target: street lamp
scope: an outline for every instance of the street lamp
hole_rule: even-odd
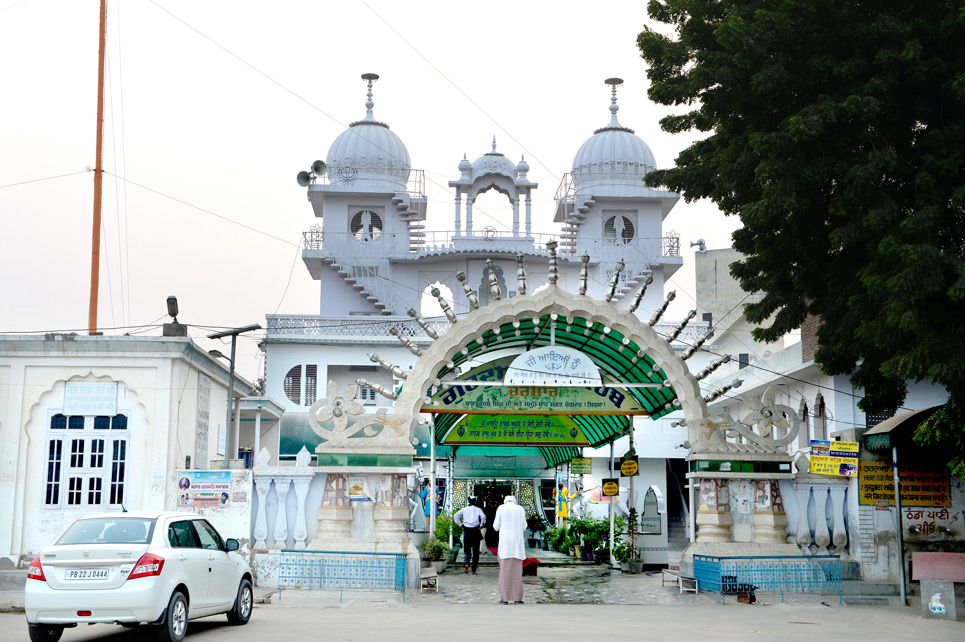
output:
[[[229,358],[229,377],[225,442],[224,446],[225,456],[225,468],[228,468],[228,462],[232,459],[237,459],[237,452],[233,446],[231,422],[234,386],[234,376],[237,336],[243,333],[261,329],[259,323],[207,335],[208,339],[218,339],[231,336],[231,357],[226,357],[218,350],[213,350],[208,353],[217,358]]]

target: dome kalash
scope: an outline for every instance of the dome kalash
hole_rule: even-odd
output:
[[[574,159],[572,169],[572,178],[576,192],[588,191],[599,196],[626,196],[649,191],[643,181],[644,176],[656,167],[654,155],[647,144],[635,134],[633,130],[620,125],[617,118],[618,107],[616,89],[623,81],[616,77],[606,81],[612,88],[609,125],[599,129],[581,146]]]
[[[411,169],[410,158],[406,147],[400,138],[390,130],[388,125],[375,119],[373,113],[372,85],[380,76],[370,73],[362,75],[368,87],[365,118],[351,123],[348,129],[339,135],[330,148],[326,160],[330,184],[365,185],[393,190],[405,190]]]

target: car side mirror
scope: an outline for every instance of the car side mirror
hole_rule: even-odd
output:
[[[238,540],[233,538],[229,538],[226,542],[226,550],[229,552],[238,550],[240,545]]]

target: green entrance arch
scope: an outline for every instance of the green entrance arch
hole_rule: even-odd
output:
[[[620,310],[610,303],[565,291],[552,283],[535,294],[497,300],[472,311],[453,325],[424,350],[408,375],[396,403],[396,416],[415,418],[433,409],[428,405],[430,389],[455,379],[454,374],[461,365],[473,360],[485,360],[485,355],[506,350],[521,352],[544,346],[554,345],[571,347],[588,356],[603,374],[605,387],[608,383],[630,384],[623,390],[631,396],[655,419],[681,408],[689,425],[695,425],[708,414],[696,379],[681,356],[676,353],[670,343],[628,310]],[[619,415],[573,415],[592,447],[602,445],[623,434],[628,419]],[[548,465],[553,466],[578,455],[579,448],[560,446],[539,447]],[[435,435],[440,443],[460,415],[436,416]],[[508,409],[494,409],[495,413],[512,411]]]

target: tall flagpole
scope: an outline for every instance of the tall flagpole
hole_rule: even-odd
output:
[[[101,212],[102,188],[102,146],[103,134],[104,82],[105,55],[106,43],[106,0],[101,0],[100,9],[97,108],[96,133],[96,157],[94,175],[94,189],[90,294],[89,315],[89,335],[97,334],[97,322],[99,274]]]

